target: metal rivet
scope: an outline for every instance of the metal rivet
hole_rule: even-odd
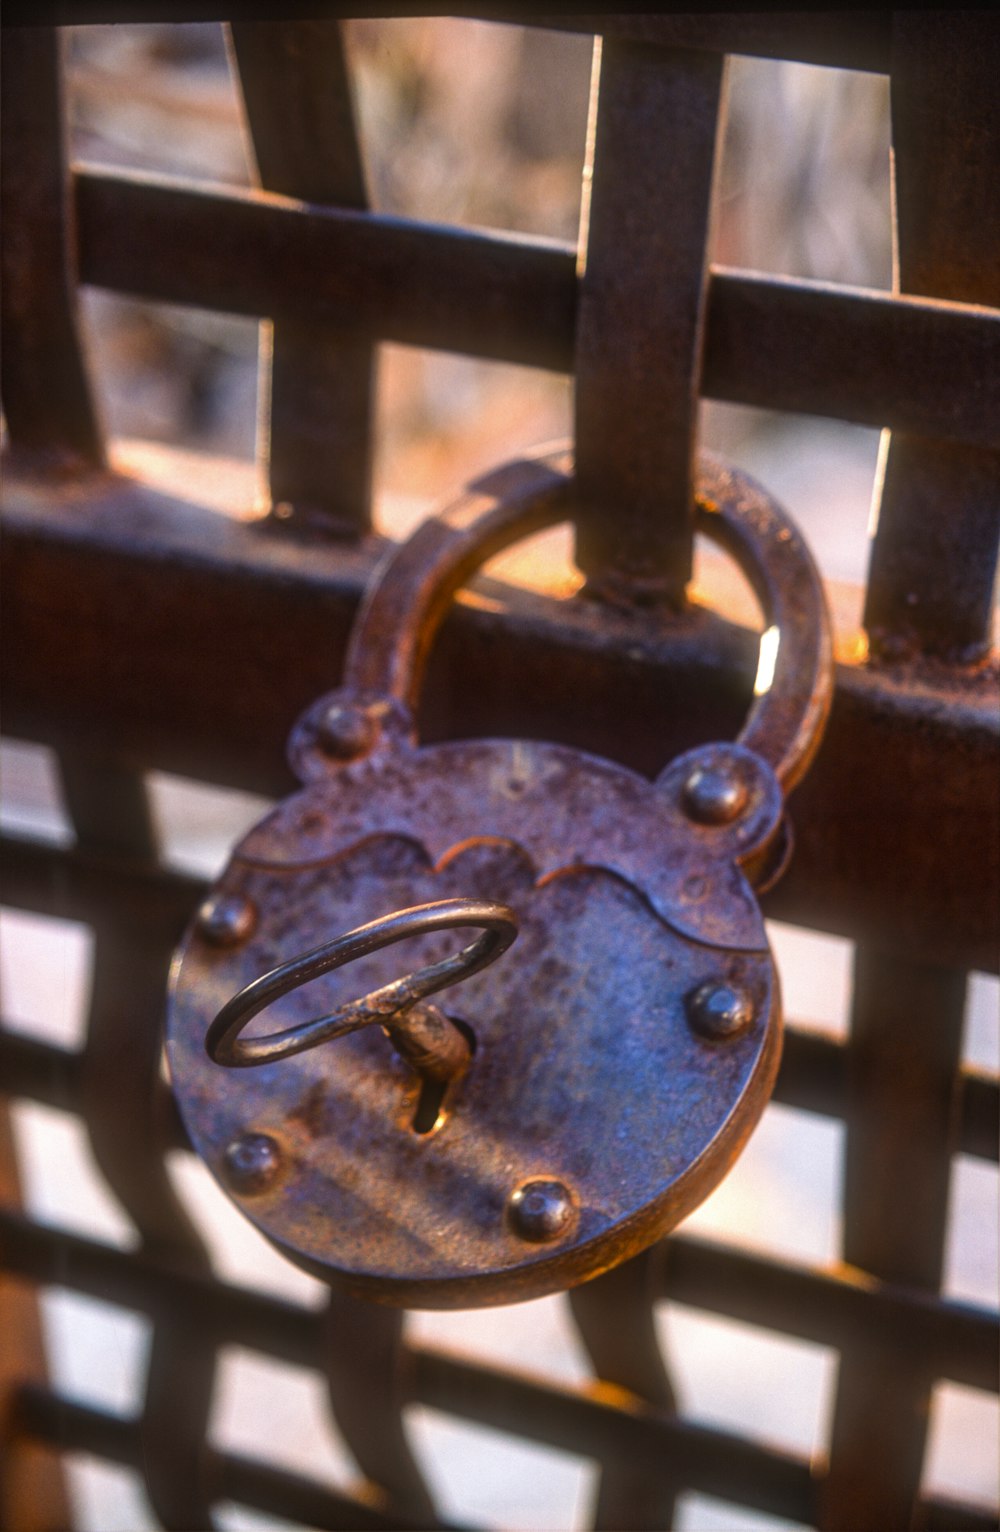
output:
[[[197,925],[200,934],[214,946],[229,947],[238,945],[250,936],[256,925],[256,909],[252,902],[243,896],[232,894],[218,894],[210,897],[205,901],[198,912]]]
[[[535,1179],[525,1183],[514,1192],[508,1203],[510,1220],[515,1233],[525,1240],[534,1243],[545,1243],[556,1239],[567,1231],[575,1217],[575,1208],[569,1188],[557,1180]]]
[[[754,1009],[752,999],[744,990],[724,982],[709,981],[701,986],[688,997],[687,1012],[692,1029],[712,1041],[730,1041],[744,1034],[753,1021]]]
[[[278,1142],[269,1135],[257,1132],[247,1132],[234,1139],[225,1149],[222,1165],[223,1177],[231,1190],[241,1195],[252,1195],[262,1193],[270,1188],[279,1174],[282,1164],[282,1154]]]
[[[684,807],[690,817],[701,823],[715,825],[728,823],[740,813],[747,800],[747,787],[730,766],[698,766],[687,779],[683,791]]]
[[[375,742],[376,725],[369,712],[356,706],[335,703],[330,705],[319,721],[317,728],[317,736],[322,749],[328,754],[340,760],[350,760],[367,753]]]

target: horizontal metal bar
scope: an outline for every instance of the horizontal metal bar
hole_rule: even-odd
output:
[[[142,297],[263,318],[299,318],[358,335],[564,370],[570,366],[576,285],[574,248],[556,241],[434,225],[343,208],[319,207],[266,191],[194,184],[171,178],[85,168],[75,174],[81,281]]]
[[[26,1098],[66,1112],[81,1113],[81,1076],[82,1054],[0,1026],[0,1090],[11,1099]]]
[[[817,415],[985,446],[1000,446],[1000,311],[803,280],[779,279],[715,267],[709,286],[703,390],[709,397],[776,410]]]
[[[654,45],[784,59],[827,66],[885,73],[889,67],[889,14],[886,10],[801,12],[675,12],[663,10],[655,12],[525,16],[513,9],[458,12],[477,19],[503,21],[587,34],[597,32],[604,36]]]
[[[962,1118],[959,1141],[960,1152],[996,1162],[1000,1157],[1000,1089],[995,1076],[973,1068],[967,1068],[962,1070]]]
[[[124,856],[104,855],[72,845],[5,831],[0,834],[0,902],[35,913],[91,923],[129,911],[139,913],[146,926],[161,930],[165,944],[179,938],[209,886],[206,880],[171,867],[130,860]]]
[[[667,1419],[627,1396],[611,1399],[493,1369],[487,1370],[430,1348],[411,1348],[407,1372],[412,1380],[411,1399],[555,1447],[600,1460],[659,1461],[668,1450],[684,1465],[684,1479],[694,1487],[717,1490],[724,1483],[728,1498],[808,1521],[814,1488],[807,1464],[790,1456],[771,1452],[733,1435]],[[21,1426],[48,1440],[47,1429],[54,1429],[61,1444],[110,1456],[116,1448],[130,1452],[125,1461],[138,1463],[127,1437],[108,1438],[112,1418],[95,1411],[51,1421],[50,1427],[34,1411],[20,1411]],[[31,1389],[25,1398],[36,1406],[39,1396]],[[78,1432],[89,1433],[82,1441]]]
[[[837,1349],[860,1336],[874,1334],[926,1359],[928,1374],[995,1393],[1000,1385],[1000,1363],[997,1358],[998,1315],[988,1309],[877,1281],[846,1267],[824,1268],[793,1265],[681,1233],[668,1237],[661,1297]],[[195,1317],[216,1344],[247,1345],[301,1366],[315,1365],[320,1351],[320,1314],[248,1289],[230,1287],[194,1272],[180,1272],[139,1252],[125,1251],[0,1210],[5,1265],[11,1272],[39,1283],[65,1286],[157,1318],[167,1318],[174,1308]]]
[[[1000,1388],[1000,1316],[996,1312],[885,1283],[846,1266],[824,1269],[791,1265],[687,1235],[671,1237],[663,1270],[663,1295],[682,1303],[837,1349],[860,1337],[875,1334],[910,1355],[918,1351],[932,1375],[957,1380],[959,1371],[967,1385],[996,1393]]]
[[[845,1046],[834,1038],[799,1028],[791,1021],[786,1024],[783,1056],[773,1100],[799,1109],[843,1119],[848,1109],[848,1062]],[[1000,1084],[996,1077],[966,1066],[959,1073],[960,1113],[958,1148],[960,1152],[997,1163],[1000,1158]]]
[[[520,1408],[542,1428],[541,1439],[582,1456],[613,1457],[638,1451],[644,1459],[661,1459],[665,1450],[677,1451],[699,1479],[715,1484],[726,1464],[733,1477],[725,1479],[727,1499],[807,1520],[814,1487],[806,1462],[767,1451],[725,1434],[640,1414],[631,1415],[614,1405],[512,1376],[486,1373],[447,1355],[419,1352],[414,1382],[421,1402],[523,1435],[523,1420],[510,1414]],[[137,1468],[142,1468],[141,1422],[75,1402],[29,1385],[18,1392],[16,1420],[20,1433]],[[333,1518],[346,1511],[355,1512],[353,1503],[330,1493],[326,1516]],[[233,1498],[233,1487],[224,1457],[217,1464],[219,1493]],[[308,1523],[321,1526],[390,1526],[390,1522],[349,1522],[333,1519]]]
[[[626,1457],[632,1462],[662,1463],[664,1453],[675,1455],[688,1485],[710,1492],[724,1488],[727,1499],[811,1523],[816,1484],[805,1461],[759,1447],[736,1436],[666,1418],[634,1401],[630,1408],[608,1399],[546,1384],[511,1373],[484,1370],[455,1357],[421,1348],[413,1353],[411,1400],[585,1457],[608,1461]],[[43,1440],[55,1440],[68,1449],[85,1450],[141,1467],[140,1424],[77,1404],[70,1407],[47,1392],[28,1387],[21,1391],[18,1418],[20,1429]]]
[[[999,1522],[997,1509],[988,1510],[981,1506],[975,1506],[936,1497],[928,1500],[922,1500],[918,1509],[921,1519],[918,1524],[924,1532],[954,1532],[957,1527],[969,1532],[997,1532]]]
[[[390,1518],[360,1501],[351,1500],[305,1479],[232,1454],[208,1451],[217,1495],[282,1516],[293,1515],[312,1527],[363,1531],[398,1527],[398,1518]],[[25,1435],[72,1450],[84,1451],[142,1471],[142,1424],[29,1385],[20,1391],[17,1402],[17,1427]],[[768,1482],[751,1486],[756,1493],[748,1500],[740,1494],[748,1475],[725,1485],[725,1499],[762,1508],[761,1503],[795,1505],[801,1510],[815,1497],[807,1463],[754,1449],[750,1454],[737,1438],[737,1444],[762,1481],[761,1459],[769,1464]],[[920,1525],[932,1532],[944,1532],[959,1526],[971,1532],[995,1532],[996,1516],[979,1506],[927,1498],[919,1505]],[[429,1380],[429,1393],[449,1399],[465,1369],[449,1358],[437,1357]],[[679,1426],[656,1422],[661,1432],[653,1432],[653,1452],[664,1451],[660,1435],[676,1438],[679,1453],[691,1439]],[[708,1438],[715,1453],[725,1453],[730,1449],[723,1433],[697,1431],[697,1439]],[[559,1398],[554,1390],[535,1389],[546,1405]],[[515,1401],[524,1402],[523,1391],[515,1390]]]
[[[226,1284],[187,1269],[160,1263],[140,1250],[122,1250],[63,1230],[34,1223],[26,1216],[0,1209],[0,1230],[3,1234],[3,1264],[8,1272],[43,1285],[61,1286],[164,1321],[175,1310],[193,1315],[213,1344],[246,1346],[301,1367],[318,1366],[323,1350],[322,1338],[324,1319],[322,1313],[240,1286]]]
[[[9,733],[65,749],[102,750],[137,768],[155,768],[277,796],[292,787],[283,743],[298,713],[339,679],[348,629],[382,545],[374,539],[358,547],[298,542],[268,526],[238,523],[134,481],[107,476],[65,487],[47,485],[8,473],[2,584],[6,628],[2,681]],[[985,672],[880,670],[840,666],[831,723],[818,760],[790,806],[798,843],[790,874],[764,902],[765,912],[819,929],[925,952],[927,959],[990,970],[997,964],[1000,899],[1000,806],[995,789],[1000,730],[993,679]],[[652,775],[678,750],[736,733],[752,692],[757,647],[753,636],[699,610],[667,623],[647,615],[615,612],[586,601],[558,601],[494,582],[479,582],[471,599],[458,601],[435,646],[424,694],[423,736],[504,735],[552,739],[607,755]],[[183,614],[185,645],[177,646],[178,614]]]
[[[861,1288],[858,1275],[790,1267],[683,1235],[670,1239],[665,1293],[676,1300],[835,1346],[860,1329],[894,1335],[901,1344],[919,1344],[932,1369],[972,1387],[995,1388],[995,1317],[962,1304],[943,1302],[878,1284]],[[18,1215],[4,1215],[1,1225],[7,1267],[18,1275],[92,1294],[167,1322],[175,1306],[204,1325],[212,1344],[243,1344],[302,1366],[315,1365],[322,1321],[320,1314],[272,1297],[159,1267],[147,1257],[34,1224]],[[607,1456],[663,1453],[663,1424],[625,1402],[595,1404],[586,1394],[560,1390],[414,1348],[416,1399],[567,1450]],[[696,1465],[690,1484],[776,1512],[810,1520],[793,1464],[739,1440],[687,1424],[666,1427],[679,1461]],[[742,1478],[738,1489],[715,1482],[735,1443]],[[928,1506],[929,1525],[967,1525],[941,1518],[944,1511]]]
[[[240,1455],[224,1453],[205,1446],[205,1472],[214,1499],[234,1501],[307,1526],[341,1532],[392,1532],[400,1526],[400,1518],[359,1499],[340,1493],[319,1482]],[[28,1384],[19,1389],[13,1404],[15,1430],[21,1435],[89,1454],[142,1472],[145,1465],[142,1419],[119,1416]],[[406,1526],[428,1525],[408,1518]]]
[[[76,172],[75,183],[81,281],[148,299],[259,317],[303,319],[354,335],[569,372],[573,366],[578,280],[575,248],[549,240],[432,225],[343,209],[321,208],[271,194],[91,168]],[[711,398],[834,418],[987,446],[1000,444],[1000,313],[994,310],[715,268],[707,284],[703,394]]]
[[[470,19],[603,35],[658,45],[783,59],[855,70],[886,72],[889,66],[889,13],[885,10],[804,12],[648,13],[589,13],[578,15],[526,14],[518,10],[489,9],[447,13]],[[137,6],[126,0],[6,0],[2,25],[92,25],[133,20],[145,22],[208,22],[230,20],[231,10],[206,0],[144,0]],[[298,0],[293,10],[296,19],[326,19],[381,15],[388,19],[400,15],[399,7],[389,12],[339,5],[330,0]],[[258,20],[286,20],[289,13],[275,0],[243,0],[239,15]]]
[[[645,1465],[661,1469],[667,1460],[676,1468],[679,1483],[706,1494],[723,1494],[729,1500],[774,1515],[812,1524],[817,1483],[807,1462],[791,1454],[766,1449],[732,1433],[715,1430],[663,1414],[631,1395],[613,1402],[599,1385],[590,1394],[499,1369],[485,1370],[456,1356],[422,1347],[413,1352],[413,1400],[505,1432],[605,1463],[626,1462],[635,1470]]]

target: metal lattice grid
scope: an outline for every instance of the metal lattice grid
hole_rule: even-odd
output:
[[[56,750],[73,845],[5,836],[4,902],[81,921],[92,932],[94,968],[85,1047],[71,1050],[5,1029],[0,1044],[6,1091],[78,1115],[99,1167],[139,1234],[133,1251],[43,1225],[16,1211],[16,1178],[8,1165],[3,1260],[14,1277],[91,1294],[148,1317],[153,1327],[141,1414],[134,1419],[59,1398],[40,1381],[31,1287],[8,1284],[18,1347],[4,1401],[10,1525],[63,1524],[46,1450],[83,1450],[139,1469],[165,1527],[207,1527],[224,1499],[324,1528],[440,1524],[402,1422],[414,1400],[599,1463],[598,1526],[670,1526],[677,1493],[690,1489],[820,1528],[994,1527],[995,1513],[919,1496],[931,1392],[938,1380],[997,1391],[996,1314],[940,1296],[949,1184],[955,1153],[997,1159],[998,1084],[960,1062],[968,969],[996,966],[997,850],[995,673],[985,654],[998,536],[998,360],[997,29],[978,15],[869,12],[822,18],[769,14],[603,17],[584,265],[573,247],[389,219],[368,211],[340,30],[335,22],[234,23],[232,39],[263,188],[234,193],[64,164],[56,33],[12,27],[4,45],[4,403],[9,442],[5,577],[8,729]],[[776,1100],[846,1123],[843,1265],[806,1269],[680,1233],[653,1252],[572,1294],[572,1312],[600,1384],[572,1387],[406,1342],[400,1316],[335,1295],[317,1312],[220,1281],[164,1167],[184,1135],[160,1077],[159,1019],[169,955],[203,885],[161,861],[143,772],[155,768],[274,795],[288,787],[281,745],[293,716],[330,682],[378,543],[368,535],[374,346],[388,340],[571,372],[576,383],[577,559],[593,589],[628,610],[506,592],[496,611],[461,607],[442,643],[425,726],[432,735],[513,732],[576,742],[652,771],[670,749],[732,728],[754,668],[749,636],[697,614],[657,620],[679,604],[691,562],[690,481],[697,399],[707,396],[891,427],[867,593],[868,662],[839,668],[836,710],[820,765],[796,801],[797,861],[766,913],[857,941],[849,1040],[791,1027]],[[727,52],[888,71],[892,90],[899,290],[879,294],[707,268],[706,250]],[[273,319],[269,475],[276,515],[263,526],[220,525],[138,479],[108,474],[74,319],[75,280],[149,298]],[[837,1349],[840,1370],[827,1461],[809,1461],[679,1416],[655,1340],[653,1304],[662,1297]],[[235,1345],[321,1371],[339,1428],[368,1486],[353,1495],[205,1445],[221,1349]],[[648,727],[668,700],[681,723],[669,742]],[[594,18],[544,21],[591,32]]]

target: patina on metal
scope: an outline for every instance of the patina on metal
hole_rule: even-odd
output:
[[[779,991],[754,890],[782,859],[784,793],[805,771],[825,722],[831,691],[830,635],[818,576],[796,531],[769,498],[741,475],[706,459],[699,482],[697,524],[735,554],[762,602],[774,666],[738,740],[686,751],[654,780],[561,744],[495,738],[419,745],[414,720],[429,645],[457,589],[492,552],[569,514],[573,490],[568,453],[511,463],[421,528],[377,573],[354,629],[343,687],[310,707],[291,735],[290,760],[306,785],[246,835],[214,892],[222,907],[252,906],[258,921],[247,941],[219,944],[195,922],[175,964],[167,1042],[177,1098],[194,1145],[259,1228],[294,1261],[364,1297],[417,1306],[469,1306],[532,1297],[583,1281],[636,1253],[676,1223],[714,1188],[749,1136],[773,1087],[782,1044]],[[271,1142],[282,1173],[242,1191],[231,1170],[235,1144]],[[449,953],[451,926],[484,926],[473,946]],[[428,995],[459,980],[441,1015],[425,1005]],[[266,1007],[271,1031],[247,1037],[245,1030]],[[516,949],[487,969],[518,931]]]
[[[74,838],[52,843],[4,830],[4,904],[85,923],[94,933],[92,1004],[82,1050],[0,1027],[0,1072],[10,1094],[73,1114],[137,1238],[129,1250],[5,1209],[1,1245],[14,1376],[0,1367],[0,1523],[35,1524],[56,1481],[50,1443],[134,1470],[162,1526],[208,1527],[223,1499],[312,1526],[438,1527],[442,1521],[405,1434],[404,1407],[415,1402],[599,1464],[595,1527],[673,1527],[675,1496],[692,1491],[808,1526],[996,1529],[996,1508],[933,1491],[923,1471],[939,1382],[997,1392],[997,1314],[941,1290],[957,1150],[997,1163],[998,1080],[962,1058],[966,969],[995,969],[998,946],[997,665],[975,658],[987,639],[1000,524],[996,514],[1000,207],[999,32],[982,12],[506,13],[507,19],[657,48],[664,72],[706,82],[705,54],[746,54],[890,74],[900,293],[720,269],[694,244],[712,99],[677,81],[693,112],[675,123],[636,53],[636,99],[661,153],[650,205],[649,155],[626,121],[625,49],[606,50],[600,89],[617,122],[597,139],[587,251],[539,237],[427,224],[359,210],[365,201],[338,24],[289,20],[234,29],[235,51],[263,192],[66,165],[55,36],[12,0],[3,10],[3,399],[7,436],[4,585],[6,729],[56,750]],[[683,442],[670,432],[670,507],[633,468],[663,472],[659,441],[608,429],[623,410],[662,438],[665,404],[695,427],[685,368],[701,397],[891,429],[865,619],[869,647],[844,656],[824,752],[797,799],[795,865],[763,907],[769,915],[857,942],[852,1022],[845,1040],[790,1025],[775,1098],[846,1129],[842,1263],[802,1265],[684,1233],[573,1289],[569,1301],[593,1371],[574,1386],[508,1359],[458,1358],[405,1334],[402,1313],[331,1289],[325,1309],[291,1305],[214,1272],[201,1234],[185,1217],[163,1157],[188,1141],[161,1088],[159,1022],[168,956],[203,889],[160,855],[143,771],[160,770],[277,797],[289,790],[280,746],[292,718],[329,684],[378,550],[364,500],[373,448],[370,349],[384,340],[570,372],[582,390],[576,430],[582,492],[617,466],[604,508],[609,524],[662,548],[663,516],[690,532]],[[484,582],[436,645],[421,737],[541,736],[619,759],[646,776],[693,743],[732,736],[752,678],[751,638],[696,605],[666,619]],[[109,474],[74,315],[79,281],[145,299],[270,319],[275,327],[265,437],[275,514],[264,523],[227,523],[202,503],[186,456],[168,493],[145,459]],[[831,1440],[810,1458],[691,1418],[663,1367],[653,1303],[665,1299],[839,1351]],[[322,1379],[364,1483],[343,1488],[212,1442],[210,1426],[224,1348],[237,1344]],[[88,1294],[146,1316],[151,1342],[142,1399],[125,1415],[71,1398],[18,1348],[25,1281]],[[633,599],[644,575],[609,536],[587,572],[593,588],[624,572]],[[600,378],[624,356],[643,361],[623,386]],[[97,0],[69,20],[125,19]],[[703,309],[703,342],[690,327],[693,297]]]

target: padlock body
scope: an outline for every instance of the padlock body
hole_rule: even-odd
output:
[[[247,903],[255,913],[251,934],[229,946],[212,943],[194,924],[175,964],[168,1025],[169,1067],[194,1147],[261,1231],[299,1265],[367,1297],[417,1307],[466,1307],[540,1296],[595,1275],[668,1231],[713,1189],[748,1137],[771,1091],[781,1048],[777,981],[758,908],[737,860],[780,812],[780,794],[768,775],[747,767],[751,798],[738,827],[694,827],[682,808],[683,762],[655,785],[619,767],[559,746],[511,741],[472,741],[382,754],[313,782],[249,834],[220,880],[219,890]],[[233,1072],[210,1062],[203,1045],[208,1023],[235,991],[293,954],[392,910],[450,897],[479,897],[511,904],[520,918],[519,938],[502,960],[438,998],[475,1042],[471,1066],[434,1101],[376,1026],[275,1064]],[[385,949],[282,997],[260,1021],[261,1031],[293,1026],[456,948],[455,935],[438,933]],[[526,1239],[513,1213],[519,1191],[538,1180],[563,1186],[572,1207],[562,1228],[551,1239]],[[711,1037],[692,1024],[691,997],[711,984],[727,984],[746,998],[749,1020],[736,1037]],[[250,1133],[274,1143],[277,1169],[266,1184],[240,1190],[226,1172],[231,1146]]]

